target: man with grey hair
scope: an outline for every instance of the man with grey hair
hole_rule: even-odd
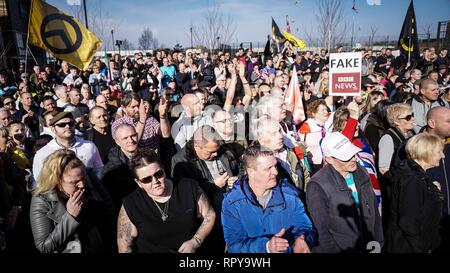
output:
[[[277,160],[277,169],[280,177],[285,179],[302,191],[300,195],[303,200],[306,181],[309,182],[310,177],[308,172],[302,161],[302,159],[298,157],[294,149],[287,147],[283,144],[283,132],[281,126],[277,120],[268,116],[264,116],[256,121],[256,134],[257,140],[260,145],[273,152]]]
[[[113,135],[116,145],[109,151],[108,160],[102,171],[101,178],[102,183],[110,194],[112,199],[116,216],[118,215],[120,208],[122,204],[122,200],[125,196],[134,191],[137,187],[132,174],[128,166],[128,164],[132,157],[138,150],[138,135],[134,126],[123,122],[122,124],[118,125]]]
[[[58,98],[56,102],[57,103],[57,107],[62,108],[64,108],[69,105],[69,99],[66,86],[62,85],[57,85],[54,90],[55,90],[56,97]]]

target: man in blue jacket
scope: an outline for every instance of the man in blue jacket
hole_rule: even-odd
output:
[[[222,223],[224,231],[224,237],[230,253],[282,253],[286,252],[309,253],[315,241],[312,224],[305,211],[304,206],[299,197],[299,191],[285,179],[277,181],[277,161],[272,151],[258,146],[251,146],[244,153],[243,158],[247,175],[236,182],[231,190],[223,200],[222,215]]]

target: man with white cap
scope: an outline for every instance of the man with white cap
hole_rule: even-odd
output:
[[[318,237],[318,245],[311,251],[329,253],[376,251],[380,251],[384,241],[380,216],[376,199],[369,176],[365,169],[357,163],[356,155],[361,149],[352,144],[345,136],[338,132],[333,132],[325,137],[321,145],[327,165],[314,175],[307,187],[306,194],[306,203],[313,223],[317,231]]]

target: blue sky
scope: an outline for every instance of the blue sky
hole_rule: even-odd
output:
[[[211,0],[88,0],[88,16],[94,16],[100,4],[104,14],[109,15],[109,24],[115,26],[115,39],[127,39],[136,45],[138,38],[145,27],[149,27],[156,35],[158,39],[168,47],[173,47],[177,41],[186,47],[190,45],[189,26],[191,21],[195,24],[201,24],[203,20],[203,14]],[[263,42],[271,31],[271,16],[277,22],[281,29],[285,29],[285,15],[289,16],[292,32],[301,39],[305,39],[305,31],[316,33],[316,23],[315,13],[318,1],[312,0],[222,0],[218,2],[224,15],[230,16],[236,24],[236,42]],[[370,27],[376,27],[378,35],[389,36],[391,40],[397,40],[410,0],[356,0],[358,12],[355,16],[355,37],[370,36]],[[424,27],[432,24],[432,36],[436,35],[438,21],[450,20],[450,0],[414,0],[419,33],[424,33]],[[78,2],[82,0],[48,0],[46,1],[69,13],[75,8],[68,6],[68,2]],[[350,26],[353,20],[352,5],[354,0],[341,0],[347,14],[346,20]]]

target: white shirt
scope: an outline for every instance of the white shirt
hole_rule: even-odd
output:
[[[204,125],[208,125],[213,126],[210,116],[206,117],[202,115],[199,115],[192,119],[192,118],[186,116],[184,111],[180,116],[178,120],[174,123],[171,129],[171,133],[174,140],[177,151],[181,150],[192,137],[198,128]]]
[[[99,179],[100,177],[103,165],[100,155],[97,148],[93,142],[85,140],[81,138],[75,137],[76,141],[73,146],[69,148],[71,150],[75,152],[77,156],[84,164],[88,170],[92,169]],[[42,169],[45,160],[49,155],[58,150],[66,148],[56,142],[56,139],[54,139],[45,146],[38,151],[35,156],[33,163],[33,176],[35,181],[32,187],[35,187],[37,182],[36,182]]]

